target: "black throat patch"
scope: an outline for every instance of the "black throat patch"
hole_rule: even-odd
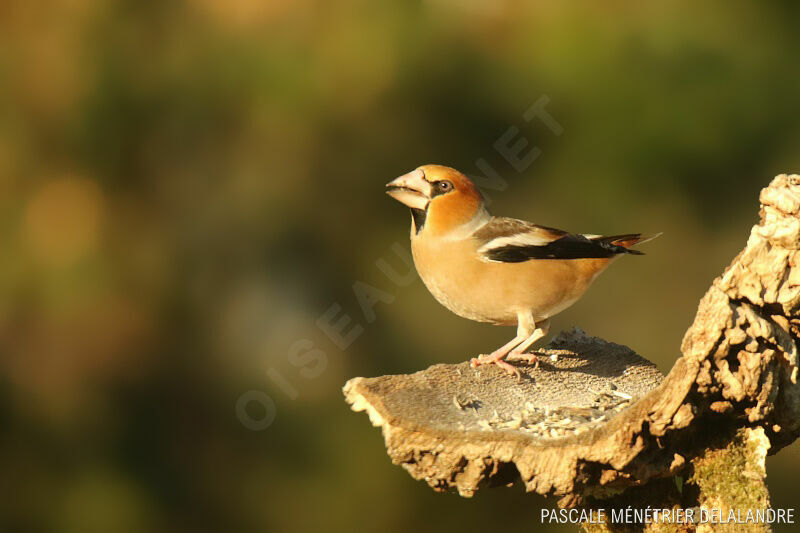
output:
[[[414,223],[415,229],[415,234],[419,234],[424,226],[426,220],[427,214],[427,210],[423,210],[414,208],[411,208],[411,212]]]

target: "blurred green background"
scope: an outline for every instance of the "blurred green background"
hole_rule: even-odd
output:
[[[353,376],[415,371],[437,362],[455,362],[500,345],[513,331],[462,320],[436,303],[419,281],[398,288],[375,265],[381,257],[402,272],[391,244],[407,245],[409,213],[383,194],[383,183],[424,163],[443,163],[480,176],[479,157],[496,170],[508,187],[490,193],[494,212],[584,233],[665,232],[641,257],[624,258],[600,278],[580,303],[554,319],[553,333],[577,325],[591,333],[632,347],[669,371],[703,291],[743,245],[757,216],[757,193],[777,173],[800,170],[799,4],[792,2],[538,2],[459,0],[396,1],[256,0],[13,0],[0,3],[0,467],[0,530],[69,532],[322,531],[484,531],[500,523],[511,530],[539,528],[539,506],[555,504],[516,488],[481,491],[473,500],[435,493],[388,461],[380,433],[344,404],[340,386]],[[774,507],[795,506],[800,453],[797,443],[767,462]],[[512,126],[542,153],[524,172],[517,172],[492,146]],[[364,331],[341,350],[315,323],[334,303]],[[351,290],[357,280],[391,294],[365,317]],[[541,97],[564,132],[559,135],[522,113]],[[299,341],[320,351],[308,369],[290,356]],[[266,430],[248,430],[247,421],[275,415]],[[237,402],[248,390],[257,399],[237,414]]]

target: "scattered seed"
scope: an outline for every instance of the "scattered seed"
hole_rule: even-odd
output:
[[[462,404],[457,397],[457,396],[454,395],[453,398],[453,402],[456,407],[460,410],[464,410],[464,405],[466,404]]]
[[[620,391],[614,390],[611,393],[626,400],[631,400],[632,396],[626,393]]]

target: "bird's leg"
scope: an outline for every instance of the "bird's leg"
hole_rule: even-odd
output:
[[[525,354],[526,351],[536,342],[547,335],[550,327],[549,319],[539,323],[530,336],[514,348],[508,355],[521,358],[533,363],[538,367],[538,358],[533,354]]]
[[[477,357],[473,357],[470,362],[472,366],[476,366],[488,363],[495,363],[503,359],[507,355],[520,343],[526,339],[523,335],[518,335],[502,346],[489,354],[482,354]]]
[[[517,368],[503,360],[507,356],[511,353],[514,353],[519,345],[526,342],[535,334],[535,324],[529,313],[519,313],[518,318],[518,326],[517,335],[510,341],[490,354],[471,359],[470,363],[473,368],[483,364],[496,364],[508,372],[515,374],[519,377],[519,372]]]

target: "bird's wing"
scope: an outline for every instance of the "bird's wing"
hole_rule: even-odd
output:
[[[538,259],[568,259],[607,258],[623,253],[642,254],[642,252],[626,248],[642,240],[640,234],[629,234],[604,237],[595,235],[571,234],[565,231],[538,225],[529,222],[513,219],[495,217],[472,236],[479,241],[479,254],[484,261],[515,263]]]

